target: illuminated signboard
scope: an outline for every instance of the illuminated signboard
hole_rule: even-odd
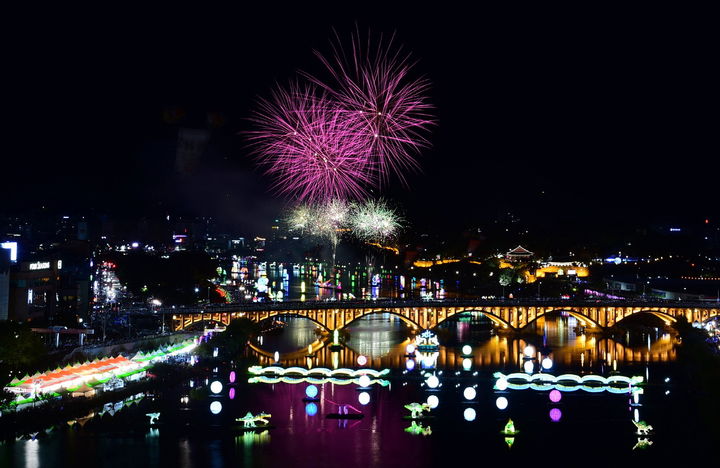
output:
[[[10,251],[10,259],[13,263],[17,262],[17,255],[18,247],[17,242],[2,242],[4,243],[0,243],[0,248],[6,249]]]
[[[36,270],[49,269],[50,267],[50,262],[37,262],[29,264],[29,270]]]

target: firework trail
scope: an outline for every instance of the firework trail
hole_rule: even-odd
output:
[[[380,242],[393,238],[401,226],[401,221],[393,209],[388,206],[387,203],[381,200],[370,200],[363,203],[353,205],[350,218],[350,224],[353,234],[360,239],[369,242]]]
[[[248,135],[259,162],[266,173],[275,179],[273,187],[278,193],[311,203],[320,203],[335,199],[362,198],[365,194],[366,187],[372,184],[374,170],[372,161],[367,157],[370,150],[369,141],[361,136],[358,121],[344,118],[337,108],[337,104],[331,101],[326,93],[317,91],[311,86],[302,87],[293,83],[286,89],[277,87],[270,100],[260,100],[258,109],[252,119],[258,128]]]
[[[415,156],[421,148],[430,146],[427,136],[430,126],[434,124],[433,109],[428,100],[429,81],[424,78],[412,78],[410,72],[414,65],[409,54],[403,52],[402,47],[394,45],[394,35],[385,41],[381,35],[375,45],[369,34],[366,45],[362,41],[358,31],[352,36],[350,50],[345,52],[337,33],[332,55],[326,56],[317,51],[315,52],[331,76],[327,81],[307,73],[302,74],[337,102],[341,113],[350,128],[358,130],[360,135],[370,144],[370,161],[375,165],[381,183],[387,182],[391,174],[395,174],[405,185],[405,172],[420,168]]]

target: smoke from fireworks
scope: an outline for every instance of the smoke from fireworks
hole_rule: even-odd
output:
[[[379,242],[387,240],[393,237],[397,232],[401,226],[400,219],[392,208],[391,208],[383,201],[370,200],[363,203],[354,205],[352,211],[350,218],[350,224],[353,234],[357,237],[362,240],[374,242]]]
[[[342,117],[334,103],[329,100],[326,94],[317,92],[311,87],[292,85],[288,89],[278,88],[273,92],[271,100],[261,100],[253,119],[259,129],[250,133],[249,139],[254,146],[259,161],[266,173],[275,178],[274,187],[279,193],[308,202],[322,202],[333,199],[362,198],[365,193],[365,187],[371,183],[372,173],[372,161],[368,160],[369,142],[358,134],[358,123]]]
[[[392,172],[405,184],[405,171],[418,169],[419,165],[414,156],[420,148],[430,146],[426,135],[434,120],[427,97],[430,82],[423,78],[412,78],[410,73],[414,64],[402,48],[393,44],[394,36],[384,42],[382,34],[375,45],[369,36],[364,46],[359,33],[352,36],[350,52],[344,50],[337,34],[332,55],[327,57],[316,51],[318,57],[327,69],[332,78],[327,82],[313,75],[303,74],[313,83],[317,85],[337,101],[345,119],[350,121],[350,127],[360,129],[361,135],[367,139],[371,146],[370,158],[377,167],[381,182],[386,182]]]

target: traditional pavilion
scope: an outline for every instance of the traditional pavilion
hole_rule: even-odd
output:
[[[530,260],[534,255],[534,253],[530,251],[519,245],[517,247],[509,251],[505,254],[506,260],[510,262],[521,262]]]

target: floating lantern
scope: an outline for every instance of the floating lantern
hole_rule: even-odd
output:
[[[464,345],[462,348],[462,354],[465,355],[471,355],[472,353],[472,347],[468,345]]]
[[[406,347],[406,353],[409,355],[413,355],[415,352],[415,346],[412,344],[408,344]]]
[[[549,396],[550,401],[554,403],[558,403],[561,399],[561,392],[556,389],[554,389],[550,391]]]
[[[359,355],[357,359],[357,363],[361,366],[365,366],[367,363],[367,358],[363,355]]]
[[[364,388],[368,387],[371,385],[371,381],[368,375],[364,374],[359,377],[359,385]]]
[[[306,387],[305,392],[306,396],[311,399],[312,399],[316,398],[318,394],[318,390],[317,386],[311,384]]]
[[[236,373],[235,371],[231,371],[229,375],[229,381],[230,383],[234,383],[236,379]]]
[[[548,370],[551,368],[552,368],[553,362],[549,357],[545,357],[541,362],[542,368]]]
[[[318,408],[316,404],[312,402],[311,402],[307,404],[306,404],[305,408],[307,416],[314,416],[317,414]]]
[[[508,385],[508,381],[505,378],[501,378],[496,381],[495,388],[498,390],[503,391],[507,389]]]
[[[562,411],[558,408],[552,408],[549,413],[550,418],[552,422],[559,422],[562,416]]]
[[[534,369],[534,365],[532,361],[528,360],[523,364],[523,368],[526,373],[531,374],[532,374]]]
[[[361,392],[358,397],[358,400],[361,405],[367,405],[370,401],[370,397],[369,393],[365,392]]]
[[[407,359],[406,364],[406,368],[408,371],[412,371],[415,367],[415,363],[414,359]]]
[[[496,399],[496,407],[501,410],[505,410],[508,406],[508,402],[507,398],[501,396]]]
[[[463,415],[465,420],[471,422],[469,421],[474,421],[476,417],[476,412],[474,408],[466,408],[464,411]]]
[[[275,362],[278,362],[280,358],[279,352],[275,350],[274,357]]]
[[[429,388],[434,389],[438,387],[440,383],[438,377],[433,374],[427,378],[426,383],[427,384]]]
[[[535,354],[535,348],[531,345],[527,345],[524,349],[524,355],[528,358],[533,358]]]
[[[217,381],[213,381],[210,386],[211,393],[218,394],[222,391],[223,387],[221,382]]]
[[[463,370],[467,371],[471,370],[472,364],[472,360],[468,358],[464,358],[462,362]]]
[[[430,407],[432,409],[436,408],[439,404],[439,398],[435,395],[430,395],[427,399],[427,403]]]
[[[215,415],[219,414],[222,410],[222,406],[221,402],[217,401],[213,401],[210,405],[210,412]]]
[[[235,388],[230,388],[229,393],[229,397],[231,400],[234,399],[235,395]]]
[[[463,393],[463,396],[468,400],[473,400],[476,396],[476,390],[472,387],[466,387]]]

